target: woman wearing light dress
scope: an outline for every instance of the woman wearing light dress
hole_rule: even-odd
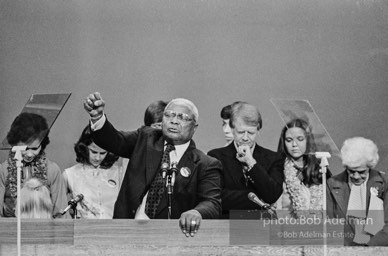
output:
[[[314,155],[315,151],[315,145],[310,125],[305,121],[301,119],[295,119],[286,125],[283,129],[280,137],[278,151],[285,156],[284,171],[285,179],[283,185],[283,193],[276,203],[277,217],[283,217],[288,216],[294,218],[306,217],[320,213],[321,218],[323,206],[322,174],[320,172],[319,160]],[[327,177],[332,176],[328,170]]]
[[[73,199],[78,195],[83,194],[83,199],[77,205],[77,218],[98,219],[112,219],[113,215],[114,206],[122,181],[123,174],[122,167],[117,164],[118,156],[115,155],[101,148],[94,143],[88,126],[83,131],[81,136],[75,145],[74,149],[76,153],[76,158],[77,164],[65,170],[63,174],[67,184],[68,192]]]

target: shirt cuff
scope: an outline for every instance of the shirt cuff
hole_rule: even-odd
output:
[[[93,123],[91,119],[90,122],[91,126],[90,126],[92,131],[95,131],[101,129],[105,123],[106,119],[105,114],[103,114],[102,117]]]

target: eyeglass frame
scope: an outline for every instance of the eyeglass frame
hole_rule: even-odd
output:
[[[167,118],[172,119],[176,117],[180,122],[183,122],[187,123],[191,121],[197,122],[195,120],[195,118],[190,118],[188,114],[174,111],[172,110],[168,110],[163,112],[163,116]]]

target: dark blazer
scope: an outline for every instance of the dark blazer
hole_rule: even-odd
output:
[[[281,196],[284,177],[283,171],[284,167],[284,159],[278,154],[270,150],[264,148],[256,144],[253,154],[253,157],[257,162],[249,172],[249,176],[253,182],[249,182],[247,187],[246,185],[242,170],[244,165],[236,159],[237,151],[233,142],[225,147],[212,150],[207,154],[220,160],[223,166],[222,185],[222,196],[223,218],[229,218],[229,210],[242,210],[261,209],[261,207],[249,200],[247,195],[251,192],[254,192],[257,196],[267,203],[272,204]]]
[[[330,218],[342,218],[346,219],[346,215],[348,206],[348,202],[350,194],[350,188],[348,182],[348,173],[344,171],[339,174],[327,180],[327,216]],[[383,245],[388,246],[388,182],[387,177],[378,171],[371,169],[369,173],[369,178],[367,182],[367,204],[366,202],[367,208],[369,207],[370,197],[370,187],[377,187],[379,191],[379,197],[383,200],[384,206],[384,218],[385,224],[384,228],[371,238],[368,245],[377,245],[381,246]],[[345,225],[345,232],[350,232],[352,235],[344,241],[345,245],[354,245],[352,241],[354,233],[354,227],[349,225]]]
[[[117,200],[116,199],[113,218],[134,218],[136,211],[149,188],[155,176],[160,169],[160,164],[163,152],[164,140],[161,131],[148,127],[142,127],[135,131],[131,132],[121,132],[116,130],[107,119],[102,129],[92,132],[95,143],[106,150],[126,158],[130,159]],[[178,170],[174,187],[172,201],[172,218],[177,219],[184,212],[193,209],[198,210],[203,218],[219,218],[221,211],[221,203],[220,174],[222,166],[219,161],[206,155],[195,147],[195,143],[191,140],[190,144],[177,166],[179,171],[182,167],[190,168],[192,174],[187,178],[182,176]],[[158,207],[155,219],[167,218],[168,215],[166,189],[165,193]]]

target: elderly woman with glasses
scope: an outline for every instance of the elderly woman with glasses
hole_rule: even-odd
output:
[[[339,174],[330,178],[327,182],[327,214],[329,218],[341,218],[346,220],[345,228],[344,241],[345,245],[376,245],[380,246],[384,245],[388,245],[388,208],[388,180],[386,174],[378,171],[374,169],[378,162],[379,158],[377,145],[371,140],[361,137],[355,137],[345,140],[341,149],[341,156],[343,165],[345,170]]]

